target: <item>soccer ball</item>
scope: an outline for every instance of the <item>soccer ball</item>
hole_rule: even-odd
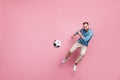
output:
[[[59,48],[61,45],[61,41],[59,40],[54,40],[53,45],[55,46],[53,47]]]

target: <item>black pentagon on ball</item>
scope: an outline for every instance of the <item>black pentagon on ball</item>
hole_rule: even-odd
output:
[[[59,48],[61,46],[56,44],[59,42],[56,43],[57,40],[54,40],[53,42],[53,46],[56,48]]]
[[[53,43],[54,46],[56,46],[56,43]]]

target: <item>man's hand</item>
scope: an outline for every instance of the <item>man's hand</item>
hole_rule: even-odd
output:
[[[71,40],[72,39],[76,36],[72,35],[74,36],[71,36]]]
[[[75,39],[74,38],[76,35],[77,34],[73,34],[71,37],[71,39]]]

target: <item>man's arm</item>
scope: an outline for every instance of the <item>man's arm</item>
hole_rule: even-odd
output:
[[[73,39],[77,34],[76,33],[72,35],[71,38]]]
[[[76,35],[79,35],[81,37],[83,37],[82,34],[79,34],[82,32],[80,32],[82,29],[78,31],[71,36],[72,40]]]
[[[80,38],[84,39],[84,38],[81,32],[79,31],[78,30],[78,34]]]
[[[93,35],[93,33],[92,32],[88,34],[90,35],[87,35],[89,36],[83,37],[81,33],[79,31],[79,35],[84,41],[88,41]]]
[[[90,33],[89,35],[83,38],[84,41],[88,41],[90,38],[91,40],[91,38],[93,35],[93,33]]]

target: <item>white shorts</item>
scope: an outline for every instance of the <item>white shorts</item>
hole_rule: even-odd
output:
[[[80,54],[83,55],[86,53],[87,47],[83,45],[80,43],[77,42],[75,43],[74,44],[70,50],[71,53],[75,51],[77,48],[81,48]]]

